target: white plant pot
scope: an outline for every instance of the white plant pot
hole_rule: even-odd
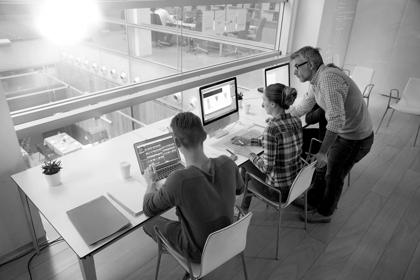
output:
[[[51,175],[48,175],[44,174],[45,177],[50,187],[51,186],[57,186],[61,184],[61,172],[56,173]]]

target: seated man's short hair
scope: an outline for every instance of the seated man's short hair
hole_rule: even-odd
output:
[[[194,114],[190,112],[181,112],[176,115],[171,121],[170,125],[174,134],[175,138],[179,141],[181,145],[187,148],[192,148],[202,144],[207,136],[206,132],[205,132],[201,122],[200,118]]]

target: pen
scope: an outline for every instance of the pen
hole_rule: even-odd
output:
[[[239,140],[237,140],[240,145],[244,146],[245,145],[243,141],[242,143],[242,141],[238,139]]]
[[[233,156],[235,155],[231,150],[227,149],[225,150],[228,152]]]

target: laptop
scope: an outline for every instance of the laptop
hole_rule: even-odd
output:
[[[182,164],[179,152],[177,147],[172,133],[168,133],[163,135],[138,142],[134,144],[134,148],[142,175],[144,172],[152,163],[155,167],[156,180],[161,180],[167,178],[169,174],[176,170],[183,169],[184,165]]]

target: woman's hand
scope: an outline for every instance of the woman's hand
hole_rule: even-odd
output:
[[[241,136],[233,136],[235,137],[231,138],[231,143],[237,145],[243,146],[247,145],[250,145],[251,140]]]

